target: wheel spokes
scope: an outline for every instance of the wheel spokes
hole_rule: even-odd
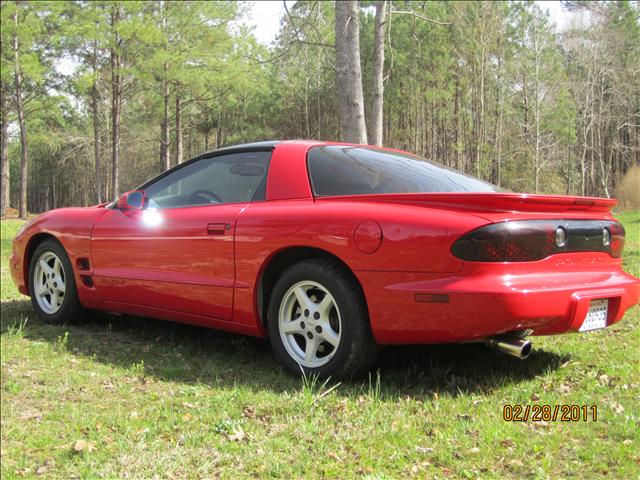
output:
[[[286,350],[290,357],[303,367],[316,368],[324,365],[331,360],[337,351],[340,343],[342,329],[339,308],[334,298],[326,287],[309,279],[293,284],[281,300],[278,320],[280,335]]]
[[[49,291],[46,286],[42,281],[40,278],[41,282],[35,287],[35,294],[39,297],[41,297],[49,293]]]
[[[307,294],[306,290],[300,286],[294,289],[294,293],[297,299],[301,309],[308,309],[312,308],[314,304]]]
[[[328,319],[329,314],[334,305],[334,302],[332,296],[326,293],[321,302],[317,306],[317,310],[320,315],[321,319]]]
[[[317,351],[320,344],[321,343],[318,337],[314,335],[311,339],[306,338],[305,353],[305,361],[309,363],[314,362],[317,358]]]
[[[64,266],[58,256],[53,251],[46,251],[41,255],[36,264],[33,280],[34,296],[40,308],[46,313],[51,315],[57,312],[63,304],[66,290],[65,275]]]
[[[335,348],[337,348],[340,340],[339,336],[332,328],[328,322],[322,325],[322,332],[320,333],[320,337]]]
[[[297,319],[292,321],[288,322],[282,324],[281,329],[284,333],[289,334],[293,334],[297,333],[302,334],[303,332],[301,328],[300,323]]]
[[[54,257],[54,264],[52,270],[53,273],[55,278],[59,278],[61,277],[62,267],[61,261],[56,257],[55,259]]]
[[[46,260],[42,257],[39,262],[39,265],[43,272],[48,276],[54,274],[53,270]]]

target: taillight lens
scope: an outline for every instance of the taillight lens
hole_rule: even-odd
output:
[[[521,221],[510,221],[492,224],[477,229],[465,235],[455,242],[451,251],[458,259],[482,262],[519,262],[540,260],[557,253],[595,251],[608,253],[613,257],[620,257],[624,246],[624,228],[618,222],[583,220],[525,220]]]
[[[624,227],[620,224],[616,222],[610,222],[610,224],[607,228],[609,232],[610,237],[609,242],[609,252],[612,257],[621,258],[624,247],[625,241],[625,232]]]

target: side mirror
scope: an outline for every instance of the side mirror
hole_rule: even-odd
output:
[[[119,197],[117,204],[117,208],[123,210],[140,210],[144,208],[146,201],[146,196],[144,190],[134,190],[132,191],[126,192]]]

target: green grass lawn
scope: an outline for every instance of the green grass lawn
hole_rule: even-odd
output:
[[[385,348],[370,380],[338,385],[296,379],[282,373],[266,342],[199,328],[139,318],[94,315],[79,326],[46,326],[36,317],[27,298],[20,295],[11,282],[7,264],[12,241],[20,221],[2,221],[1,426],[1,478],[36,477],[46,478],[284,478],[521,478],[527,476],[543,478],[591,477],[636,478],[640,476],[640,317],[637,306],[617,325],[603,332],[534,339],[534,353],[524,362],[475,345]],[[504,404],[597,405],[598,421],[509,423],[502,420]],[[640,212],[620,214],[627,231],[626,270],[640,276]]]

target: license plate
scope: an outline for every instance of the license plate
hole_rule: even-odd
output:
[[[597,300],[592,300],[590,303],[589,309],[583,322],[581,327],[579,329],[580,332],[586,332],[605,328],[607,326],[608,308],[608,299],[599,299]]]

